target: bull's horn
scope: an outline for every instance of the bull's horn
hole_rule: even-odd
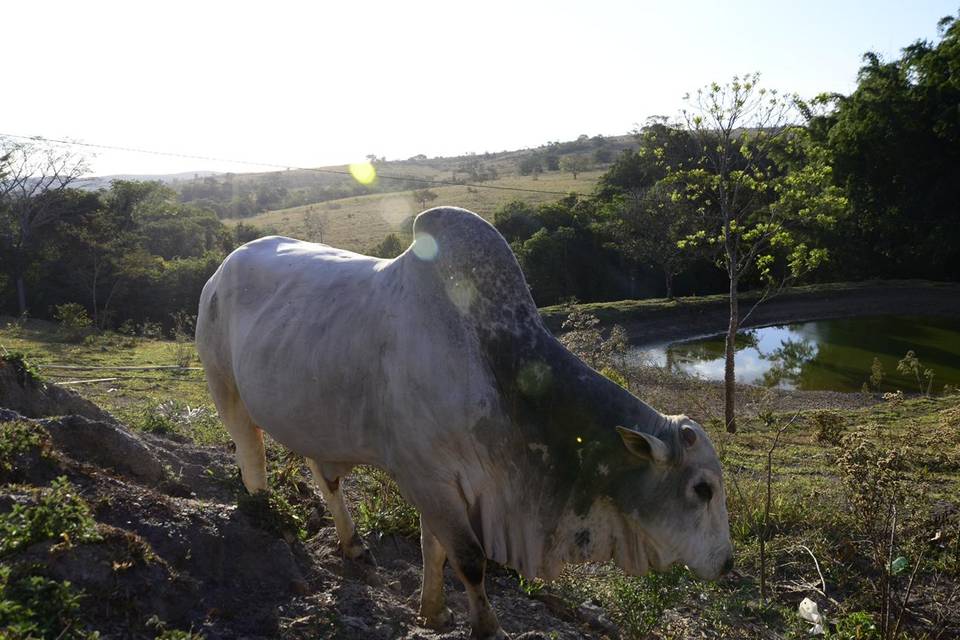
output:
[[[620,435],[628,451],[634,455],[639,457],[656,463],[663,464],[667,462],[669,458],[669,450],[665,443],[657,437],[618,425],[616,429]]]

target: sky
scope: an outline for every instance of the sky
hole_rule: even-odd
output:
[[[140,0],[133,2],[14,2],[3,8],[2,49],[8,73],[0,91],[0,133],[65,138],[90,143],[296,167],[333,165],[359,161],[369,154],[395,159],[518,149],[589,134],[625,134],[652,115],[675,116],[683,105],[682,96],[712,81],[728,81],[733,75],[759,71],[764,86],[810,97],[824,91],[850,93],[864,52],[873,50],[889,60],[917,39],[936,40],[939,17],[958,14],[959,0],[902,0],[774,2],[756,0],[588,1],[388,1],[240,2]],[[91,174],[154,174],[205,170],[242,172],[269,167],[101,150],[90,160]]]

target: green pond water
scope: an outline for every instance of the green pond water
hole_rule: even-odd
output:
[[[934,371],[932,391],[940,392],[945,384],[960,386],[960,318],[896,316],[873,316],[807,322],[744,330],[738,336],[735,360],[737,382],[806,390],[859,391],[870,376],[874,356],[879,358],[885,373],[881,391],[901,389],[908,393],[918,391],[918,384],[915,376],[898,373],[896,364],[909,351],[914,351],[923,368]],[[722,380],[724,372],[724,336],[712,336],[655,347],[634,348],[631,353],[633,359],[667,367],[672,371],[711,380]]]

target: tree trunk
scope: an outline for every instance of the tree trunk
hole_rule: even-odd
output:
[[[725,418],[726,428],[729,433],[736,433],[735,402],[735,339],[738,327],[738,282],[736,277],[730,277],[730,314],[728,330],[725,345],[725,375],[724,379],[725,395]]]
[[[26,289],[23,275],[19,272],[19,268],[15,278],[16,280],[17,295],[19,312],[20,316],[22,316],[27,313],[26,293]]]
[[[666,293],[666,297],[669,301],[673,299],[672,278],[672,274],[666,269],[664,270]]]

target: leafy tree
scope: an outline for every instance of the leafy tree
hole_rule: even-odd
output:
[[[521,159],[518,164],[518,169],[521,175],[536,175],[543,172],[542,158],[538,153],[533,153]]]
[[[423,210],[426,208],[427,204],[437,199],[439,194],[429,189],[420,189],[413,192],[413,196]]]
[[[20,315],[28,311],[27,299],[26,272],[42,239],[41,235],[49,231],[65,210],[58,206],[58,195],[69,188],[88,168],[86,159],[65,147],[46,143],[39,140],[17,141],[10,138],[0,138],[0,246],[7,257],[8,267],[17,290],[17,301]]]
[[[673,298],[673,281],[696,256],[695,252],[680,246],[696,231],[692,205],[684,200],[673,201],[670,190],[661,185],[656,185],[637,198],[618,197],[607,208],[603,228],[613,239],[618,250],[635,263],[650,262],[662,271],[667,298]]]
[[[380,243],[370,250],[370,254],[377,257],[390,259],[395,258],[404,252],[404,247],[399,237],[396,233],[390,233]]]
[[[589,166],[589,161],[585,156],[577,155],[568,155],[562,157],[560,161],[560,169],[568,172],[572,174],[574,179],[576,179],[578,174],[586,170]]]
[[[921,40],[904,49],[900,58],[886,63],[873,53],[865,54],[856,89],[850,96],[821,96],[836,108],[813,119],[812,130],[817,139],[829,149],[837,183],[850,201],[851,215],[837,226],[837,241],[844,243],[846,276],[885,276],[960,279],[960,227],[957,223],[957,203],[960,199],[960,118],[956,115],[960,98],[960,21],[948,16],[939,22],[941,38],[936,44]]]
[[[326,225],[326,217],[322,218],[318,215],[311,205],[304,217],[303,229],[307,240],[315,242],[323,243],[323,236]]]
[[[682,242],[681,246],[711,251],[729,280],[729,322],[725,346],[725,422],[729,432],[735,432],[735,339],[738,328],[750,313],[740,315],[739,294],[741,283],[750,275],[758,276],[765,286],[761,301],[783,287],[786,282],[819,265],[826,257],[826,250],[814,247],[807,230],[832,223],[845,202],[829,185],[830,170],[824,163],[790,173],[788,155],[802,155],[806,138],[801,128],[791,125],[794,100],[759,86],[757,73],[734,79],[725,85],[714,83],[685,98],[689,106],[682,111],[684,125],[682,129],[696,146],[691,162],[674,162],[663,147],[658,159],[665,170],[664,182],[672,187],[672,199],[694,206],[698,230]],[[782,265],[782,275],[777,275],[777,264]],[[782,162],[775,161],[778,154],[785,156]]]
[[[522,242],[531,237],[536,231],[545,225],[539,218],[536,207],[521,200],[514,200],[501,205],[494,213],[493,221],[495,226],[509,243]]]
[[[105,328],[110,317],[112,302],[125,284],[155,267],[155,259],[142,246],[133,221],[125,213],[122,208],[113,208],[107,206],[66,225],[64,233],[69,250],[70,278],[87,294],[95,326],[100,329]]]

